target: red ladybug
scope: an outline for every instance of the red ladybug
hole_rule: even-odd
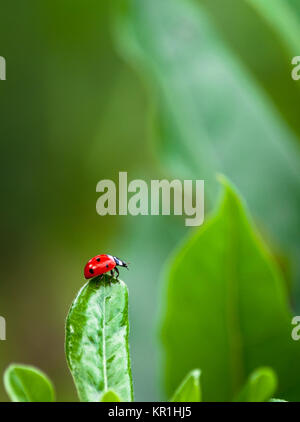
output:
[[[128,264],[118,258],[117,257],[105,254],[100,254],[102,255],[97,255],[88,261],[84,269],[84,275],[86,279],[89,279],[101,275],[110,271],[113,277],[116,270],[117,276],[118,279],[119,275],[119,271],[117,266],[121,266],[128,269]]]

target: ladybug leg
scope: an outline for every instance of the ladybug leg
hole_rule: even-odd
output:
[[[111,270],[110,272],[112,277],[114,277],[114,270]]]
[[[119,271],[117,267],[115,267],[115,270],[117,274],[117,278],[116,276],[117,280],[119,276]]]
[[[99,277],[96,283],[96,286],[99,287],[100,283],[100,282],[103,278],[103,274],[100,276]]]

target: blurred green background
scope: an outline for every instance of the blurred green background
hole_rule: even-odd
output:
[[[0,54],[7,60],[7,81],[0,81],[1,178],[2,184],[0,314],[7,320],[7,341],[0,343],[0,374],[11,361],[34,364],[46,372],[55,383],[58,401],[76,400],[76,393],[64,358],[64,323],[68,308],[83,282],[83,266],[90,257],[98,253],[111,253],[131,262],[130,272],[123,275],[130,292],[131,349],[136,400],[157,400],[164,396],[159,382],[160,366],[157,324],[161,294],[160,276],[168,256],[189,231],[181,217],[101,217],[96,214],[96,183],[102,179],[117,180],[119,171],[128,171],[128,179],[186,178],[205,179],[207,212],[212,209],[219,195],[215,174],[221,171],[235,182],[248,203],[257,223],[276,256],[292,292],[291,301],[295,310],[300,309],[300,180],[299,157],[300,125],[299,115],[300,83],[291,79],[291,58],[300,54],[300,6],[296,0],[178,0],[88,1],[72,0],[16,1],[0,0]],[[0,401],[8,400],[0,383]]]

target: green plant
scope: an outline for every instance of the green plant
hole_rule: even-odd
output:
[[[271,256],[253,228],[245,209],[234,188],[222,178],[225,194],[216,214],[177,251],[168,268],[167,274],[168,286],[163,321],[162,336],[166,354],[166,366],[165,377],[168,391],[173,402],[188,401],[201,401],[200,370],[205,374],[203,385],[204,400],[241,401],[269,401],[277,388],[277,374],[280,382],[277,394],[292,400],[300,396],[299,380],[300,366],[298,362],[299,345],[290,338],[290,316],[284,283]],[[128,291],[124,282],[105,275],[102,279],[98,277],[85,284],[79,292],[70,309],[66,324],[66,357],[81,401],[133,401],[133,391],[129,352]],[[12,365],[5,371],[4,380],[7,393],[15,401],[54,401],[53,387],[45,375],[31,367]]]
[[[254,371],[249,377],[245,385],[240,392],[237,397],[236,401],[245,402],[255,402],[266,401],[272,396],[275,391],[277,387],[277,379],[276,375],[272,369],[264,367],[266,368],[260,368]]]
[[[79,396],[82,401],[99,401],[102,395],[112,390],[124,401],[133,401],[133,393],[128,341],[129,328],[128,317],[128,293],[126,285],[122,281],[118,281],[108,276],[104,276],[100,282],[98,277],[87,283],[79,293],[71,307],[66,324],[66,354],[69,366],[75,382]]]
[[[151,109],[153,145],[166,176],[187,179],[205,178],[205,200],[208,211],[214,209],[218,188],[214,174],[220,172],[226,174],[239,189],[261,231],[287,276],[285,281],[275,263],[271,263],[277,282],[272,283],[271,296],[276,295],[274,306],[266,288],[254,280],[255,292],[252,310],[247,311],[247,323],[243,322],[246,305],[238,303],[241,312],[236,321],[242,324],[243,339],[229,342],[235,356],[240,356],[235,364],[217,348],[219,341],[226,348],[228,324],[219,319],[222,312],[217,306],[221,302],[219,293],[209,288],[211,280],[209,266],[213,257],[207,250],[213,251],[208,239],[195,254],[201,268],[193,269],[188,280],[178,276],[174,290],[169,276],[169,294],[164,303],[163,312],[167,308],[174,318],[173,325],[170,317],[171,334],[162,337],[165,347],[165,385],[169,394],[188,370],[199,366],[203,372],[203,399],[234,399],[249,375],[259,366],[274,366],[280,380],[278,389],[284,397],[299,398],[296,379],[299,375],[297,359],[299,346],[290,339],[290,309],[284,283],[288,282],[293,295],[293,305],[298,311],[300,304],[300,265],[299,243],[300,233],[299,122],[297,105],[300,100],[300,84],[294,82],[290,76],[292,57],[299,54],[299,29],[300,7],[296,0],[153,0],[127,0],[120,2],[114,32],[120,53],[139,73],[146,85]],[[172,295],[189,295],[183,289],[186,282],[191,288],[191,297],[196,303],[200,292],[210,294],[199,298],[199,306],[193,302],[193,311],[199,310],[198,318],[193,322],[192,313],[185,304],[182,316],[180,299],[174,307]],[[263,318],[261,327],[255,311],[261,301],[260,293],[266,298],[266,313],[275,308],[275,320],[267,322],[262,308],[260,314]],[[252,319],[257,322],[257,334],[251,334],[251,340],[260,341],[260,332],[266,330],[266,338],[261,342],[270,344],[257,349],[257,357],[252,343],[248,344]],[[215,323],[217,333],[211,342],[212,354],[204,339]],[[196,285],[200,275],[207,283],[207,289]],[[189,352],[179,358],[186,341],[190,343]],[[250,269],[252,256],[243,261],[244,270]],[[217,307],[215,315],[206,315],[209,305]],[[175,321],[180,321],[183,337],[177,333]],[[221,293],[225,291],[225,282],[220,277]],[[241,255],[226,251],[234,260]],[[181,261],[182,273],[186,268],[185,261]],[[260,279],[264,279],[264,271],[261,267]],[[228,303],[228,313],[235,313]],[[290,369],[295,363],[296,371]],[[237,302],[232,296],[229,301]],[[183,321],[186,314],[189,321]],[[290,357],[294,363],[289,366]]]
[[[54,389],[50,380],[43,372],[31,366],[12,364],[6,370],[4,376],[4,383],[7,393],[13,402],[51,402],[55,400],[55,396]]]
[[[224,0],[123,0],[114,28],[120,52],[142,75],[148,86],[154,117],[153,133],[156,151],[160,161],[173,177],[185,179],[205,178],[206,204],[211,210],[215,204],[217,188],[215,174],[219,172],[226,174],[237,186],[248,204],[251,212],[270,237],[273,245],[278,246],[288,255],[292,264],[295,291],[299,289],[299,248],[300,226],[298,221],[300,209],[299,141],[290,127],[290,123],[299,133],[299,122],[296,104],[299,104],[299,86],[290,79],[290,58],[300,49],[298,24],[300,7],[296,2],[261,0],[227,0],[224,8]],[[294,299],[300,303],[300,292]]]
[[[224,179],[225,194],[216,214],[191,236],[175,254],[169,265],[166,276],[168,285],[163,310],[162,338],[165,351],[165,376],[166,388],[169,393],[174,389],[180,379],[190,368],[199,367],[206,375],[203,387],[204,399],[228,401],[235,399],[251,372],[262,366],[268,366],[274,369],[280,380],[278,394],[295,401],[300,395],[300,386],[298,380],[300,373],[299,355],[300,351],[299,344],[291,339],[291,319],[285,283],[272,257],[254,228],[237,193]],[[270,391],[274,390],[275,380],[264,370],[264,384]],[[249,385],[259,388],[255,375]],[[249,389],[241,395],[245,398],[249,394]]]
[[[186,377],[179,386],[172,397],[171,402],[187,402],[191,401],[196,402],[201,402],[200,374],[200,370],[192,370]]]
[[[66,324],[66,356],[81,401],[104,402],[133,401],[133,394],[128,339],[129,326],[128,321],[128,293],[126,285],[121,281],[106,275],[100,281],[99,277],[91,280],[80,290],[69,311]],[[32,367],[21,365],[11,365],[4,374],[4,384],[9,397],[14,401],[30,402],[43,401],[54,401],[54,391],[51,383],[47,376],[37,369]],[[172,401],[200,401],[200,391],[199,378],[200,372],[195,370],[181,384],[173,397]]]

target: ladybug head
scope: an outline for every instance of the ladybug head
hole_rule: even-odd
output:
[[[128,263],[125,262],[118,258],[114,256],[113,257],[113,258],[117,266],[121,266],[126,268],[129,269],[128,267]]]

